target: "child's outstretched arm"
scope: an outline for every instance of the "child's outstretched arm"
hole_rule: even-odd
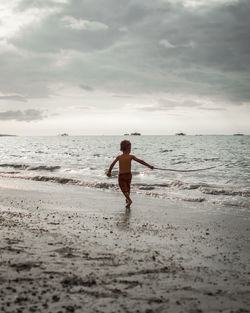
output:
[[[154,169],[155,168],[144,161],[135,157],[136,156],[132,156],[132,159],[137,162],[141,164],[150,168],[150,169]]]
[[[109,177],[111,176],[111,172],[114,166],[119,159],[119,157],[117,157],[112,163],[110,166],[108,171],[106,175]]]

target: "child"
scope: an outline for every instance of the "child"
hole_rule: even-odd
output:
[[[132,201],[130,197],[130,186],[132,178],[131,167],[131,161],[133,160],[142,164],[150,168],[150,169],[154,169],[154,167],[141,160],[137,158],[133,155],[130,155],[131,149],[131,145],[130,141],[126,140],[122,140],[120,144],[120,149],[123,153],[124,154],[118,156],[112,163],[107,173],[108,178],[109,177],[111,176],[111,172],[113,168],[117,161],[119,161],[119,175],[118,180],[119,186],[121,190],[126,198],[127,207],[129,207],[132,203]]]

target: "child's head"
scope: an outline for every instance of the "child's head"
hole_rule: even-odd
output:
[[[123,152],[131,150],[131,142],[127,140],[123,140],[122,142],[121,140],[120,146],[120,150]]]

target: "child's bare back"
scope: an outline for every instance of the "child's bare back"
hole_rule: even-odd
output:
[[[132,158],[133,156],[129,154],[123,154],[119,156],[118,155],[119,167],[119,174],[127,173],[131,173],[131,164]]]

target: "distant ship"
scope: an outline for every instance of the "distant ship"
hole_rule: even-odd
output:
[[[61,133],[63,134],[59,134],[58,136],[70,136],[66,133]]]
[[[244,134],[240,133],[235,133],[237,134],[233,134],[233,136],[244,136]]]
[[[128,134],[130,133],[125,133],[124,136],[141,136],[141,134],[142,133],[134,132],[132,133]]]
[[[185,136],[186,134],[182,132],[174,134],[177,136]]]
[[[1,137],[6,136],[12,136],[10,137],[15,136],[17,135],[14,135],[4,134],[0,134]]]
[[[135,132],[130,134],[132,136],[141,136],[141,133]]]

